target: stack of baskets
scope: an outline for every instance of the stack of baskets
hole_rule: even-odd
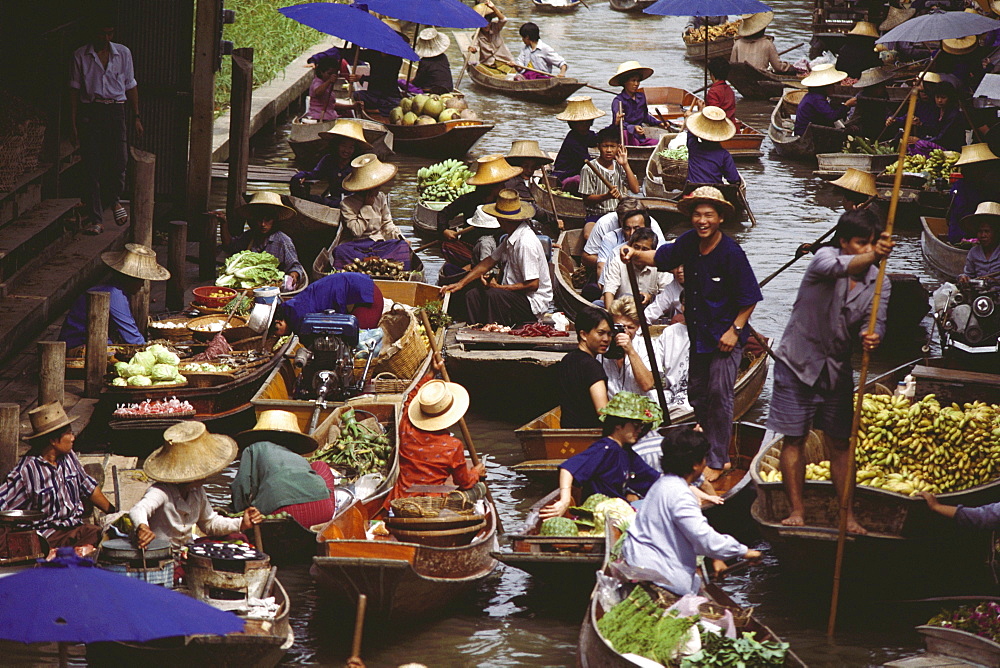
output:
[[[377,375],[387,372],[400,381],[413,379],[427,356],[429,351],[427,343],[419,328],[418,320],[414,314],[401,306],[397,305],[383,315],[379,323],[384,333],[381,351],[372,363],[371,373]]]
[[[468,545],[486,525],[485,515],[476,512],[475,505],[464,499],[452,496],[440,497],[417,496],[395,499],[390,503],[394,515],[386,519],[386,527],[397,540],[435,547],[454,547]]]

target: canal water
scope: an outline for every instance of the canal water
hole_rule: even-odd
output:
[[[574,666],[578,632],[589,591],[568,592],[545,587],[516,569],[502,567],[469,598],[453,606],[442,619],[413,621],[413,628],[377,628],[368,632],[362,654],[368,666],[391,667],[415,660],[430,666]],[[852,592],[848,581],[836,644],[827,643],[825,634],[829,587],[825,582],[806,587],[783,576],[782,565],[758,542],[767,555],[761,565],[726,582],[725,588],[742,604],[756,607],[756,615],[785,638],[808,664],[817,666],[876,665],[917,650],[920,645],[909,618],[878,592]],[[530,0],[504,1],[503,8],[509,17],[506,39],[516,55],[520,43],[515,29],[526,20],[539,23],[542,38],[569,61],[569,75],[605,88],[620,62],[634,59],[656,70],[648,85],[666,85],[695,90],[704,82],[701,66],[685,59],[680,33],[688,19],[617,13],[597,0],[567,16],[534,13]],[[758,225],[728,230],[746,251],[759,279],[789,260],[798,244],[816,239],[833,226],[839,214],[839,200],[828,185],[810,174],[814,166],[773,159],[764,143],[765,157],[739,164]],[[347,654],[353,611],[335,610],[318,595],[305,567],[288,567],[279,576],[292,596],[296,643],[286,659],[287,664],[340,666]],[[497,413],[473,404],[469,424],[478,449],[488,457],[489,483],[506,526],[515,528],[533,502],[550,490],[512,472],[509,467],[523,458],[512,431],[518,423],[483,417]],[[543,150],[557,151],[568,126],[552,117],[562,109],[518,101],[479,90],[467,79],[462,82],[470,107],[497,126],[473,148],[472,156],[506,152],[514,139],[537,138]],[[753,317],[754,327],[769,336],[781,337],[806,262],[800,262],[768,284]],[[803,41],[807,44],[784,57],[792,61],[805,56],[809,44],[811,2],[773,0],[776,19],[769,29],[779,51]],[[416,170],[434,161],[398,155],[392,159],[400,168],[391,193],[392,211],[398,225],[410,236],[409,220],[416,197]],[[918,233],[912,223],[897,231],[897,246],[889,265],[891,271],[913,273],[929,288],[941,282],[923,267]],[[925,332],[901,338],[875,356],[876,372],[920,355]],[[255,163],[293,167],[284,126],[274,138],[257,139]],[[739,101],[736,113],[741,120],[766,132],[772,103]],[[583,88],[608,115],[596,123],[598,128],[609,120],[612,95]],[[766,417],[771,380],[748,420],[761,422]],[[423,256],[432,283],[442,260],[431,250]],[[453,41],[448,53],[457,77],[461,57]],[[219,488],[218,502],[229,501]]]

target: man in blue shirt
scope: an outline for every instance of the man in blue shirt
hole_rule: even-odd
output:
[[[687,182],[694,184],[720,184],[724,182],[731,184],[740,182],[741,178],[730,153],[720,143],[732,138],[736,132],[735,125],[720,107],[708,106],[699,112],[693,114],[686,120],[688,156],[688,169]]]
[[[685,276],[685,317],[691,343],[688,393],[696,417],[711,445],[705,476],[708,481],[716,480],[729,465],[728,449],[733,415],[733,398],[736,375],[748,333],[744,329],[756,305],[762,298],[758,284],[744,252],[737,243],[720,231],[720,224],[734,216],[734,209],[717,188],[702,186],[680,201],[677,208],[690,217],[694,229],[683,234],[674,243],[662,245],[655,251],[638,251],[626,245],[622,247],[620,255],[623,262],[633,261],[640,267],[655,264],[660,271],[668,271],[683,265]]]
[[[802,136],[810,124],[832,127],[836,121],[844,119],[852,107],[856,105],[857,99],[853,97],[843,103],[831,104],[828,96],[833,85],[847,78],[847,73],[835,69],[831,64],[816,66],[811,74],[802,80],[802,84],[810,89],[798,104],[795,118],[794,135]]]

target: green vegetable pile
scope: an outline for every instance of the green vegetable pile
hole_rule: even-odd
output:
[[[443,327],[450,325],[453,321],[452,317],[448,313],[442,309],[442,303],[439,299],[435,301],[427,302],[425,305],[417,309],[417,311],[426,311],[429,320],[433,329],[436,331]]]
[[[606,518],[610,517],[618,528],[624,531],[634,518],[636,512],[626,500],[615,497],[610,497],[600,494],[594,494],[587,498],[583,505],[579,507],[571,507],[570,511],[577,516],[574,521],[585,533],[579,534],[598,537],[605,536]]]
[[[216,286],[248,289],[269,286],[276,286],[281,285],[285,274],[278,269],[279,259],[268,253],[258,253],[250,251],[243,251],[230,256],[225,262],[221,274],[216,282]]]
[[[925,173],[931,178],[938,178],[947,177],[952,173],[954,164],[958,161],[960,153],[935,149],[928,156],[918,155],[907,155],[903,164],[904,173]],[[898,161],[888,166],[884,173],[895,175],[898,165]]]
[[[579,535],[579,531],[575,522],[569,518],[563,517],[552,517],[544,520],[539,529],[539,535],[543,536],[566,537],[575,537]]]
[[[675,160],[688,160],[688,150],[686,146],[676,148],[663,150],[658,154],[663,158]]]
[[[690,617],[679,617],[674,613],[664,614],[663,610],[642,586],[636,586],[628,597],[608,611],[597,623],[598,630],[619,654],[633,653],[670,666],[675,653],[699,618],[697,615]]]
[[[357,259],[347,265],[340,271],[366,274],[375,278],[386,280],[409,280],[409,272],[405,271],[404,263],[375,256]],[[330,273],[339,273],[336,270]]]
[[[233,313],[237,316],[241,317],[245,317],[249,315],[253,306],[253,299],[252,295],[245,293],[239,293],[223,307],[223,311],[228,315]]]
[[[681,668],[696,668],[745,666],[747,668],[755,668],[778,667],[784,664],[789,645],[773,641],[757,642],[753,632],[744,632],[740,638],[730,638],[705,630],[701,634],[702,650],[683,658]]]
[[[418,194],[421,200],[436,202],[450,202],[462,195],[473,191],[475,187],[465,183],[473,174],[464,163],[454,159],[450,159],[418,170]]]
[[[369,473],[384,472],[392,452],[392,446],[386,434],[377,432],[358,422],[353,409],[348,409],[341,416],[339,427],[340,432],[336,440],[319,449],[310,459],[314,461],[324,461],[335,468],[341,469],[348,468],[357,474],[344,476],[353,480]]]
[[[171,385],[185,381],[178,368],[180,362],[179,357],[160,344],[152,344],[145,350],[135,353],[129,362],[119,362],[115,364],[115,370],[117,377],[112,380],[112,386],[130,386],[135,387]]]
[[[857,137],[851,136],[844,146],[842,152],[849,154],[883,155],[894,154],[898,152],[898,143],[894,147],[890,141],[880,143],[880,142],[869,143],[864,137]]]
[[[225,373],[233,371],[233,367],[227,364],[215,364],[207,362],[191,362],[183,365],[183,371],[190,373]]]

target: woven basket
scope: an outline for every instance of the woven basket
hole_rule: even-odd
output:
[[[19,178],[24,173],[22,158],[24,143],[24,137],[20,134],[14,134],[0,139],[0,192],[9,192],[14,188]]]
[[[46,127],[44,124],[36,122],[30,122],[25,132],[23,140],[22,167],[23,172],[30,171],[36,168],[38,164],[40,155],[44,142]]]
[[[373,389],[376,394],[403,393],[412,381],[405,379],[400,379],[391,373],[387,372],[383,372],[376,375],[372,381]]]
[[[399,517],[420,518],[436,517],[440,515],[440,511],[446,508],[460,515],[470,515],[475,513],[474,505],[465,500],[446,496],[439,497],[419,496],[394,499],[390,504],[394,514]]]
[[[679,160],[659,157],[660,172],[664,188],[670,190],[682,189],[687,180],[688,165],[686,160]]]
[[[394,306],[392,310],[382,316],[379,324],[384,333],[382,350],[373,362],[371,371],[375,374],[388,372],[401,379],[413,379],[428,354],[428,347],[419,331],[416,317],[404,308]]]

